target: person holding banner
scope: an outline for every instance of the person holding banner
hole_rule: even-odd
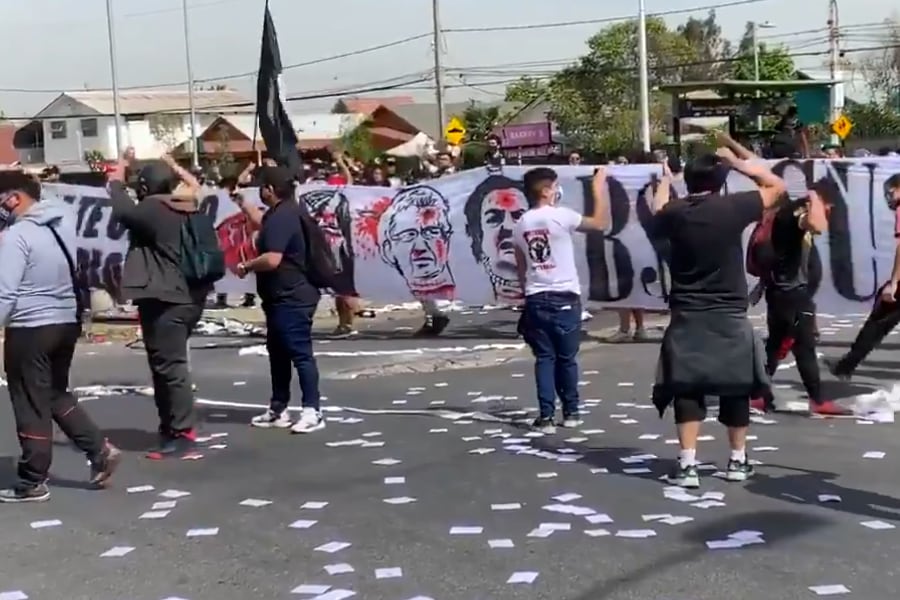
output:
[[[900,322],[900,213],[897,208],[900,204],[900,174],[894,174],[884,182],[884,197],[889,209],[896,213],[894,234],[896,241],[895,257],[890,280],[880,288],[872,311],[847,353],[837,361],[825,360],[833,375],[843,380],[849,380],[856,369],[866,358]]]
[[[528,208],[515,225],[513,233],[518,280],[526,298],[517,329],[535,356],[535,378],[540,414],[533,424],[535,430],[549,434],[555,433],[555,401],[558,394],[563,408],[563,427],[576,427],[580,426],[577,358],[581,337],[581,288],[576,265],[573,236],[576,231],[603,231],[609,224],[609,205],[605,169],[597,168],[593,178],[594,201],[592,215],[584,216],[569,208],[557,206],[560,195],[556,171],[540,166],[525,173],[523,182]]]
[[[750,398],[760,396],[768,387],[762,344],[756,337],[747,315],[749,305],[742,238],[745,228],[761,219],[764,210],[772,208],[786,190],[785,182],[760,161],[741,160],[735,154],[736,143],[730,140],[713,155],[701,156],[686,165],[683,176],[688,196],[669,201],[672,180],[670,171],[664,166],[664,175],[655,195],[653,216],[648,233],[655,238],[667,239],[671,245],[670,323],[664,334],[653,392],[653,401],[662,417],[669,405],[673,405],[681,455],[667,480],[674,485],[691,488],[699,487],[697,444],[702,423],[706,417],[705,396],[719,396],[719,421],[727,428],[731,452],[725,476],[729,481],[743,481],[754,473],[744,448],[750,419]],[[720,194],[730,169],[734,169],[756,182],[757,190],[731,194]]]

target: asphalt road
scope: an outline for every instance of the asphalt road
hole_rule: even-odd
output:
[[[265,359],[220,346],[192,353],[206,435],[215,435],[202,460],[158,464],[143,460],[140,453],[152,440],[154,409],[149,398],[124,390],[85,399],[85,406],[127,455],[113,488],[102,492],[84,489],[85,463],[61,438],[56,449],[52,500],[47,504],[0,507],[0,526],[6,549],[0,562],[0,599],[50,600],[231,600],[294,598],[389,600],[627,600],[791,600],[817,597],[810,586],[846,586],[852,599],[895,599],[900,577],[896,564],[900,510],[900,442],[894,424],[862,424],[854,419],[820,420],[785,413],[765,418],[754,426],[750,457],[762,462],[755,478],[745,484],[726,484],[710,470],[693,498],[672,493],[660,480],[675,452],[670,418],[660,420],[648,401],[658,346],[649,344],[589,345],[582,358],[582,392],[589,411],[582,429],[532,438],[520,422],[534,406],[530,363],[524,357],[475,368],[354,379],[324,378],[329,427],[308,437],[249,429],[246,421],[265,405],[268,389]],[[146,385],[143,356],[114,345],[82,347],[73,374],[77,384]],[[862,368],[854,386],[830,383],[829,394],[840,399],[894,380],[896,336]],[[419,340],[399,339],[384,330],[382,338],[319,343],[318,351],[357,352],[364,348],[416,349]],[[842,353],[857,323],[822,321],[824,354]],[[700,458],[721,466],[728,456],[722,429],[709,422]],[[777,375],[779,401],[799,401],[797,373],[789,365]],[[486,337],[457,338],[450,336],[427,344],[477,345],[495,343]],[[11,477],[15,452],[7,451],[3,476]],[[120,557],[100,557],[114,548],[134,548]],[[361,358],[320,356],[321,364]],[[870,452],[884,452],[884,458],[863,458]],[[12,431],[2,431],[9,451]],[[151,520],[146,512],[169,512]]]

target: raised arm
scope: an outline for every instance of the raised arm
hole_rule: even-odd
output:
[[[592,214],[583,216],[577,229],[580,231],[601,231],[606,229],[609,225],[609,203],[607,183],[607,175],[605,167],[598,167],[595,171],[592,182],[592,189],[594,202]]]
[[[753,180],[757,187],[761,196],[764,209],[772,208],[777,204],[780,198],[786,191],[786,186],[782,178],[773,173],[765,163],[759,160],[749,159],[741,159],[738,155],[738,151],[743,155],[748,152],[750,156],[756,157],[751,152],[733,140],[730,143],[738,148],[736,152],[730,145],[719,148],[716,153],[720,158],[732,168]]]
[[[168,165],[179,178],[186,187],[188,193],[185,195],[195,199],[199,197],[201,189],[201,185],[194,175],[189,171],[180,166],[169,154],[164,154],[160,159]]]

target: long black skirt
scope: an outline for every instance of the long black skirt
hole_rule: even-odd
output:
[[[716,396],[720,397],[759,397],[769,390],[770,382],[765,369],[765,353],[763,344],[746,315],[711,311],[676,311],[671,312],[670,323],[663,337],[653,393],[653,401],[661,416],[676,397]]]

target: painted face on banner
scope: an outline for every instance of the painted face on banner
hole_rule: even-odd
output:
[[[481,243],[482,263],[486,268],[498,299],[515,300],[521,298],[522,294],[518,280],[513,238],[513,229],[515,224],[522,216],[527,209],[527,201],[523,193],[515,188],[504,188],[489,192],[483,199],[480,216],[482,236]]]
[[[450,241],[452,229],[449,217],[449,203],[435,189],[427,186],[419,186],[400,191],[395,197],[390,206],[382,215],[379,224],[379,245],[383,260],[394,267],[404,277],[411,292],[418,299],[448,299],[454,297],[455,285],[449,262]]]
[[[311,214],[317,221],[328,243],[336,265],[340,271],[346,270],[353,256],[350,233],[351,229],[351,218],[349,210],[349,202],[346,196],[338,189],[322,189],[304,193],[300,197],[300,201],[305,202]]]

